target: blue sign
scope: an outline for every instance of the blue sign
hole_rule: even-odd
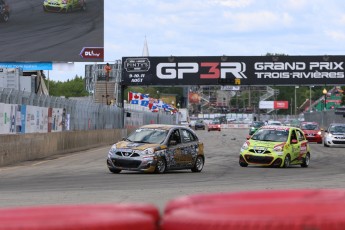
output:
[[[52,70],[53,68],[52,62],[0,62],[0,68],[20,68],[24,71],[28,71],[43,70]]]

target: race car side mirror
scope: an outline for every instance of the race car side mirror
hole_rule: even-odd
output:
[[[170,140],[169,143],[169,145],[176,145],[177,143],[177,141],[175,140]]]
[[[293,144],[294,144],[298,143],[296,139],[292,139],[291,142]]]

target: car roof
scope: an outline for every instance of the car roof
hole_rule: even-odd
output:
[[[261,129],[299,129],[296,127],[287,126],[279,125],[264,125],[266,126],[262,126]]]
[[[345,123],[332,123],[328,126],[335,125],[336,125],[339,126],[337,125],[341,126],[345,126]]]
[[[304,121],[306,122],[301,122],[301,124],[319,124],[316,122],[308,122]]]
[[[140,127],[140,128],[155,129],[169,130],[173,128],[187,128],[189,127],[179,125],[175,125],[163,124],[148,124],[150,125],[145,125]]]

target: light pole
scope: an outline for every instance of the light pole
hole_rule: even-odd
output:
[[[327,110],[326,104],[327,106],[326,101],[326,99],[327,91],[325,87],[322,92],[323,92],[324,96],[324,110]]]
[[[297,91],[296,93],[297,90],[296,89],[300,87],[299,86],[295,86],[295,95],[294,94],[295,98],[295,117],[297,114]]]
[[[312,95],[311,90],[312,92],[311,88],[315,86],[309,86],[310,90],[309,91],[309,112],[312,112],[311,103],[311,93]]]

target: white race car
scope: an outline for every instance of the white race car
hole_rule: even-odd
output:
[[[345,124],[341,123],[331,123],[325,132],[324,137],[324,146],[327,147],[341,147],[341,146],[345,147]]]

